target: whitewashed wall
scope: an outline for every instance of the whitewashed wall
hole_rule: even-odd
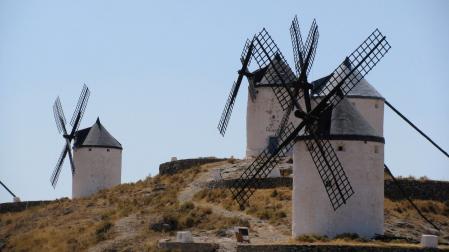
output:
[[[74,163],[76,168],[72,183],[72,198],[87,197],[100,190],[110,188],[121,183],[121,172],[122,150],[113,148],[83,147],[74,150]]]
[[[343,145],[344,151],[336,151],[336,152],[356,193],[348,200],[347,204],[334,211],[329,200],[317,170],[303,141],[299,141],[295,144],[293,152],[293,177],[292,236],[296,237],[305,234],[327,235],[329,238],[342,233],[356,233],[364,237],[371,237],[375,234],[383,234],[384,216],[384,174],[383,170],[384,158],[384,144],[375,142],[353,141],[340,141],[332,140],[332,144],[336,150],[339,145]]]
[[[270,136],[275,136],[278,129],[284,113],[271,87],[257,87],[257,96],[254,102],[248,94],[247,110],[247,118],[246,123],[247,131],[247,138],[246,157],[249,158],[257,156],[261,152],[268,146],[268,140]],[[292,112],[290,116],[290,121],[294,121],[295,125],[299,122],[299,119],[295,117]]]

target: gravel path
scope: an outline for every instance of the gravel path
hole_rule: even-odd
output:
[[[290,237],[282,233],[288,233],[288,230],[281,230],[271,225],[267,222],[256,217],[248,215],[246,213],[238,211],[232,211],[225,209],[218,205],[201,202],[202,203],[195,202],[195,204],[211,208],[214,213],[224,217],[245,219],[250,223],[251,231],[250,235],[251,243],[257,244],[268,243],[276,243],[288,241]],[[202,190],[207,183],[213,180],[214,174],[217,174],[217,170],[223,169],[227,169],[231,167],[240,168],[248,163],[248,161],[242,161],[235,164],[223,163],[222,165],[218,165],[203,172],[191,183],[182,191],[178,195],[178,200],[181,204],[192,200],[195,194]],[[220,244],[220,251],[235,251],[236,243],[234,237],[230,238],[226,237],[217,237],[216,235],[209,232],[202,232],[194,234],[195,241],[211,242],[212,241]]]
[[[97,252],[110,251],[114,251],[117,247],[122,245],[133,238],[138,234],[136,229],[139,225],[140,220],[135,215],[131,215],[120,219],[115,222],[114,225],[109,232],[113,239],[103,241],[88,249],[89,252]]]

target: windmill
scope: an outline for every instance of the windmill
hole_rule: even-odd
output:
[[[281,74],[283,78],[268,79],[264,77],[275,69],[269,65],[258,69],[250,70],[251,57],[253,49],[251,40],[247,40],[240,58],[242,66],[238,72],[238,76],[230,92],[218,125],[219,133],[224,136],[227,128],[237,95],[244,77],[247,78],[249,85],[248,89],[247,116],[246,120],[247,136],[246,157],[250,158],[256,156],[268,146],[272,146],[276,139],[276,132],[279,126],[281,117],[277,116],[282,113],[283,109],[278,103],[275,93],[281,91],[281,87],[285,79],[290,82],[294,80],[295,76],[293,72],[285,62],[281,55],[277,55],[273,60],[273,64],[279,65],[278,67],[284,70]],[[292,121],[296,119],[292,115]]]
[[[72,141],[74,140],[76,132],[78,129],[86,107],[89,98],[90,92],[87,86],[84,84],[76,107],[70,122],[72,129],[69,131],[67,131],[66,124],[66,120],[63,111],[59,96],[56,100],[53,106],[53,110],[56,123],[58,131],[63,137],[65,142],[63,148],[56,165],[51,176],[50,181],[53,187],[55,188],[59,177],[64,160],[68,154],[72,173],[72,177],[76,171],[72,153]]]
[[[377,29],[352,53],[335,69],[316,96],[311,95],[312,86],[307,77],[313,62],[319,35],[315,20],[305,44],[303,44],[296,16],[290,28],[293,46],[296,73],[293,81],[288,81],[282,73],[287,72],[281,66],[288,65],[274,41],[265,29],[254,36],[247,46],[246,58],[242,62],[242,69],[239,73],[238,85],[250,59],[255,60],[261,69],[269,66],[274,70],[265,72],[265,78],[269,81],[280,80],[282,84],[273,90],[286,115],[294,111],[294,115],[301,120],[295,125],[284,120],[278,131],[278,144],[266,149],[255,159],[235,182],[231,189],[234,198],[243,209],[254,192],[258,179],[265,178],[293,146],[294,142],[298,135],[305,135],[309,137],[305,142],[325,189],[334,211],[346,203],[349,198],[353,195],[354,191],[336,154],[330,142],[322,132],[326,118],[360,80],[373,68],[388,51],[390,47],[385,37]],[[274,58],[280,58],[283,64],[274,64]],[[228,101],[232,109],[232,95]],[[224,113],[225,122],[228,115]],[[351,69],[345,66],[350,63]]]
[[[239,73],[239,81],[242,73],[249,78],[251,99],[254,95],[252,90],[257,82],[264,78],[281,85],[274,86],[273,90],[284,112],[275,140],[254,161],[234,184],[231,191],[242,209],[254,191],[259,179],[265,178],[290,150],[296,141],[306,140],[303,157],[310,153],[312,161],[316,167],[334,211],[344,204],[354,193],[351,185],[334,150],[329,142],[330,122],[334,115],[349,114],[368,133],[363,141],[366,146],[374,147],[372,151],[377,154],[362,155],[362,163],[349,165],[353,173],[355,169],[359,174],[356,183],[366,182],[371,185],[361,184],[366,188],[374,188],[376,195],[369,195],[372,191],[359,191],[356,203],[358,207],[353,204],[334,215],[328,212],[323,221],[316,215],[317,210],[322,215],[324,206],[320,205],[302,217],[308,221],[306,230],[313,230],[310,224],[318,226],[316,230],[331,229],[338,230],[334,226],[355,226],[358,232],[361,226],[371,226],[362,231],[366,234],[383,234],[383,172],[378,176],[360,174],[361,166],[374,166],[377,174],[382,164],[378,162],[383,159],[383,109],[384,103],[448,158],[449,154],[395,108],[384,98],[363,78],[391,48],[384,36],[376,29],[333,73],[309,84],[307,77],[313,62],[318,38],[318,29],[314,20],[305,46],[303,45],[297,17],[295,17],[290,28],[295,59],[296,76],[294,81],[290,81],[290,76],[283,78],[290,70],[278,48],[265,29],[246,43],[242,59],[243,66]],[[226,128],[230,111],[239,85],[234,85],[230,95],[219,125],[220,132]],[[246,62],[251,62],[255,57],[260,69],[253,72],[243,71],[247,66]],[[426,222],[438,230],[437,226],[424,216],[416,205],[409,199],[411,204]],[[294,109],[296,117],[302,120],[295,126],[289,120],[289,116]],[[307,202],[299,202],[303,206],[314,201],[313,196],[306,194],[305,198],[312,198]],[[375,204],[378,209],[370,212],[376,216],[367,214]],[[394,178],[387,166],[383,164],[384,170]],[[298,233],[292,222],[293,235]],[[294,166],[305,166],[301,161]],[[314,188],[319,182],[319,178],[316,184],[310,183]],[[361,208],[365,213],[357,212]],[[368,199],[360,200],[361,196]],[[350,223],[345,223],[345,217]],[[357,144],[350,144],[353,148]],[[372,233],[376,229],[381,231]],[[337,146],[339,151],[342,146]],[[364,152],[358,149],[358,153]],[[307,181],[307,177],[301,181]],[[372,216],[375,220],[370,220]]]

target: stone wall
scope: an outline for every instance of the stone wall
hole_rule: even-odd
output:
[[[413,199],[433,200],[440,201],[449,201],[449,181],[418,180],[399,179],[399,182],[404,189],[410,196]],[[403,197],[397,186],[393,182],[392,180],[385,180],[385,195],[389,198],[395,200],[403,199]]]
[[[411,197],[413,199],[423,199],[441,201],[445,201],[449,200],[449,182],[444,181],[440,181],[424,180],[426,181],[416,180],[400,179],[399,182],[401,185]],[[281,187],[292,187],[292,177],[277,177],[275,178],[270,178],[260,179],[256,184],[258,189],[274,188]],[[400,200],[404,198],[397,186],[390,180],[385,180],[384,189],[385,197],[394,200]],[[235,181],[233,178],[229,180],[213,181],[208,184],[208,188],[230,188]]]
[[[25,210],[30,207],[48,204],[49,203],[53,201],[24,201],[22,202],[16,202],[4,203],[0,204],[0,213],[13,212],[17,212]]]
[[[415,247],[416,248],[396,247],[381,247],[359,246],[325,245],[237,245],[237,252],[297,252],[400,252],[437,251],[449,251],[449,249],[440,250],[438,249],[427,249]]]
[[[274,178],[257,179],[257,181],[255,184],[257,189],[264,189],[282,187],[292,187],[292,178],[290,177],[272,177]],[[210,188],[230,188],[236,181],[236,179],[227,179],[229,180],[225,180],[213,181],[208,184],[209,189]]]
[[[188,242],[184,243],[180,242],[164,241],[159,241],[158,243],[158,247],[164,251],[169,251],[190,252],[213,252],[218,250],[219,246],[218,244],[214,243],[200,243]]]
[[[209,163],[223,161],[227,159],[221,159],[212,157],[210,158],[206,158],[186,159],[173,161],[160,164],[159,169],[159,173],[160,175],[169,174],[173,174],[179,171],[187,169],[192,167]]]

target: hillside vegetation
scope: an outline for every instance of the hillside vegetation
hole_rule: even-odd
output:
[[[156,241],[164,237],[169,237],[173,230],[191,229],[195,230],[199,229],[203,230],[218,229],[239,224],[240,220],[235,218],[225,218],[212,213],[210,209],[196,206],[192,204],[178,204],[177,193],[195,178],[201,170],[199,166],[171,176],[157,176],[133,183],[121,185],[109,190],[104,190],[89,198],[71,200],[67,199],[58,200],[45,206],[33,207],[21,212],[0,214],[0,241],[3,250],[22,251],[77,251],[89,249],[101,251],[107,248],[123,249],[130,248],[141,251],[151,251],[156,249]],[[171,223],[170,227],[162,227],[164,232],[153,231],[157,228],[158,221]],[[153,229],[149,228],[153,224]]]
[[[108,250],[157,251],[157,240],[173,237],[176,230],[191,230],[197,240],[204,241],[227,242],[232,241],[232,228],[237,225],[249,226],[255,242],[271,238],[270,242],[314,242],[314,239],[290,241],[291,205],[291,190],[287,188],[257,190],[248,207],[244,212],[240,212],[228,191],[223,189],[199,189],[195,187],[201,179],[209,176],[211,170],[228,162],[224,161],[190,168],[177,174],[150,177],[135,183],[124,184],[98,193],[91,197],[80,199],[61,199],[45,205],[33,207],[21,212],[0,214],[0,251],[103,251]],[[415,238],[428,227],[406,201],[393,201],[385,199],[386,230],[395,235]],[[449,203],[421,200],[416,202],[430,218],[442,227],[441,237],[443,242],[449,241]],[[181,191],[183,196],[179,201]]]

